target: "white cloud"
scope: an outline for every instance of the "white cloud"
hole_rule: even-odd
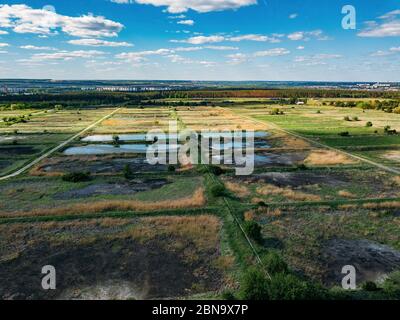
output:
[[[316,55],[308,56],[300,56],[296,57],[294,61],[298,63],[303,63],[301,64],[309,66],[318,65],[324,65],[328,64],[324,61],[328,60],[337,59],[344,57],[342,55],[336,54],[314,54]]]
[[[7,43],[0,43],[0,48],[7,47],[10,45]]]
[[[295,49],[299,50],[303,50],[306,48],[303,46],[299,46]]]
[[[35,50],[52,51],[57,50],[56,48],[44,46],[24,45],[26,46],[20,46],[21,49],[31,50]]]
[[[231,37],[226,37],[221,35],[201,36],[197,36],[184,40],[170,40],[171,42],[180,43],[188,43],[198,45],[209,43],[216,43],[226,41],[236,42],[245,41],[268,42],[275,43],[280,42],[279,38],[285,35],[275,34],[270,37],[270,36],[255,34],[247,34]]]
[[[294,19],[298,17],[298,14],[296,13],[291,14],[289,15],[289,19]]]
[[[105,18],[101,16],[85,15],[77,17],[72,17],[59,14],[55,12],[43,9],[34,9],[26,5],[9,5],[0,5],[0,27],[5,28],[11,28],[14,32],[19,33],[51,34],[56,33],[60,30],[70,35],[80,37],[112,37],[117,36],[124,26],[117,22]]]
[[[4,30],[0,30],[0,35],[4,35],[8,34],[8,32]]]
[[[226,50],[236,50],[240,49],[238,47],[228,46],[219,46],[211,45],[209,46],[205,46],[206,49],[217,50],[223,51]]]
[[[133,44],[126,42],[120,42],[108,41],[97,39],[75,39],[77,40],[72,40],[68,41],[69,44],[85,46],[102,47],[131,47],[134,45]]]
[[[276,56],[281,56],[285,55],[290,54],[290,51],[284,48],[276,48],[272,49],[263,51],[258,51],[254,53],[254,56],[257,57],[263,57],[267,56],[271,57]]]
[[[363,37],[396,37],[400,36],[400,10],[394,10],[378,18],[380,20],[379,22],[373,21],[367,21],[365,29],[358,33],[358,36]]]
[[[224,41],[225,39],[223,36],[219,36],[216,35],[212,36],[198,36],[192,37],[186,40],[171,40],[171,42],[183,43],[187,43],[191,44],[198,45],[209,43],[215,43]]]
[[[389,56],[395,54],[400,53],[400,47],[392,47],[387,51],[379,50],[371,54],[372,57],[376,57]]]
[[[192,26],[196,23],[192,20],[181,20],[176,23],[178,24]]]
[[[151,5],[158,7],[162,6],[166,6],[169,13],[180,13],[185,12],[191,9],[195,11],[203,13],[206,12],[219,11],[233,9],[237,9],[241,7],[257,4],[257,0],[191,0],[128,0],[110,0],[113,2],[123,4],[131,3],[135,2],[140,4],[144,4]]]
[[[287,36],[287,38],[293,41],[297,41],[302,40],[307,41],[311,39],[312,38],[314,38],[318,40],[329,40],[329,38],[323,34],[322,30],[315,30],[313,31],[300,31],[292,33]]]
[[[248,61],[248,56],[246,54],[240,53],[235,53],[237,54],[233,54],[227,55],[227,59],[228,57],[229,59],[228,63],[234,65],[242,64],[243,63]]]
[[[227,40],[235,42],[244,41],[249,41],[266,42],[270,42],[274,43],[279,42],[281,41],[277,37],[281,35],[278,35],[271,37],[263,35],[255,34],[245,34],[247,35],[242,35],[228,38]]]
[[[198,51],[203,49],[203,47],[198,47],[199,46],[195,47],[178,47],[173,49],[173,51],[180,52],[187,52]]]
[[[174,53],[174,51],[170,49],[157,49],[159,50],[143,51],[133,52],[123,53],[117,54],[116,57],[118,59],[125,60],[125,61],[137,63],[142,62],[147,60],[146,56],[157,55],[168,55]]]
[[[48,62],[46,61],[62,60],[66,61],[71,60],[78,58],[91,58],[104,54],[104,52],[94,50],[84,51],[80,50],[82,51],[61,51],[54,53],[40,53],[32,55],[29,61],[37,62],[39,61],[43,61]]]
[[[304,32],[295,32],[293,33],[288,35],[288,38],[293,41],[296,41],[304,39]]]

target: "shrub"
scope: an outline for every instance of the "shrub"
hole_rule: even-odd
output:
[[[63,182],[64,181],[77,183],[75,182],[81,182],[90,180],[90,175],[89,173],[79,172],[74,172],[66,174],[62,177]]]
[[[267,269],[270,274],[282,273],[286,273],[290,270],[289,269],[287,264],[279,254],[275,252],[271,252],[261,259],[264,265]]]
[[[270,113],[272,115],[282,115],[285,113],[282,111],[278,108],[273,108]]]
[[[326,293],[321,287],[317,286],[312,283],[304,281],[293,275],[289,274],[277,273],[279,274],[274,275],[269,283],[268,288],[268,295],[271,300],[311,300],[322,299],[326,298]]]
[[[114,134],[112,137],[113,143],[116,145],[118,145],[120,141],[120,140],[119,136]]]
[[[343,132],[340,132],[339,135],[343,137],[347,137],[350,136],[349,132],[347,131]]]
[[[209,166],[209,171],[213,174],[217,176],[219,176],[225,173],[227,171],[218,166],[212,165],[213,166]]]
[[[351,119],[354,121],[359,121],[359,118],[356,116],[355,116]]]
[[[176,170],[175,166],[173,165],[168,165],[168,172],[175,172]]]
[[[297,165],[296,169],[299,170],[307,170],[308,168],[304,163],[302,164]]]
[[[369,281],[362,283],[362,289],[366,291],[372,292],[377,291],[379,290],[375,282]]]
[[[369,120],[366,124],[366,127],[372,127],[373,125],[374,124],[370,121]]]
[[[383,290],[384,290],[386,294],[388,294],[390,298],[396,299],[400,299],[400,271],[397,271],[390,274],[383,284]]]
[[[215,197],[221,197],[225,195],[226,194],[226,190],[225,190],[224,186],[220,185],[215,185],[211,187],[211,194]]]
[[[222,293],[222,299],[224,300],[228,300],[233,301],[231,300],[236,300],[236,298],[233,292],[229,290],[227,290]]]
[[[241,283],[240,293],[240,297],[245,300],[266,300],[269,298],[268,291],[268,284],[269,280],[268,279],[262,270],[253,267],[244,273]]]
[[[248,236],[254,240],[259,243],[262,242],[261,227],[257,222],[250,220],[252,221],[245,221],[245,223],[243,225],[244,230]]]
[[[346,121],[351,121],[351,120],[349,116],[345,116],[344,119]]]
[[[129,164],[127,164],[124,166],[123,173],[124,177],[127,179],[131,178],[132,176],[132,172],[130,167]]]

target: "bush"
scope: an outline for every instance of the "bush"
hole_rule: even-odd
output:
[[[269,298],[268,291],[269,280],[268,279],[263,271],[254,267],[253,267],[246,271],[242,278],[240,292],[240,297],[245,300],[266,300]]]
[[[308,282],[302,280],[295,276],[291,274],[286,274],[280,273],[273,276],[268,286],[268,295],[271,300],[311,300],[322,299],[326,298],[326,292],[320,287]]]
[[[261,227],[257,222],[253,221],[245,221],[245,222],[243,225],[244,230],[247,235],[254,240],[259,243],[261,243],[262,242]]]
[[[343,137],[347,137],[350,136],[349,132],[347,131],[343,132],[340,132],[339,135]]]
[[[124,177],[127,179],[131,178],[132,176],[132,172],[130,167],[129,164],[127,164],[124,166],[123,173]]]
[[[212,165],[213,166],[209,166],[209,171],[213,174],[217,176],[219,176],[225,173],[227,171],[218,166]]]
[[[215,197],[221,197],[225,195],[226,194],[226,190],[225,190],[224,186],[220,185],[215,185],[211,187],[211,194]]]
[[[279,254],[275,252],[271,252],[261,259],[264,265],[270,274],[282,273],[286,273],[290,270],[289,269],[287,264]]]
[[[176,170],[175,166],[173,165],[168,165],[168,172],[175,172]]]
[[[349,116],[345,116],[344,119],[346,121],[351,121],[351,120]]]
[[[66,174],[62,177],[63,182],[64,181],[77,183],[75,182],[81,182],[90,180],[90,175],[89,173],[77,172],[74,172]]]
[[[371,281],[367,281],[362,284],[362,289],[366,291],[371,292],[377,291],[379,290],[376,284],[377,283],[375,283]]]
[[[372,127],[373,125],[374,124],[370,121],[369,120],[366,124],[366,127]]]
[[[352,119],[354,120],[352,121],[359,121],[359,118],[356,116],[355,115]]]
[[[228,300],[233,301],[231,300],[236,300],[236,298],[233,292],[229,290],[227,290],[222,293],[222,299],[224,300]]]
[[[400,299],[400,271],[397,271],[390,274],[383,284],[383,289],[387,295],[391,298],[396,299]]]

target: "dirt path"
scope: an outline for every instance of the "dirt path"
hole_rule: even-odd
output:
[[[388,172],[400,175],[400,170],[384,165],[362,157],[353,154],[337,148],[329,146],[304,136],[287,130],[282,128],[275,124],[268,121],[255,119],[249,116],[246,116],[240,113],[235,112],[242,117],[253,121],[262,124],[268,124],[276,130],[306,141],[312,144],[343,154],[352,158],[363,162],[379,168]]]
[[[8,179],[19,175],[31,168],[38,163],[55,152],[64,147],[70,143],[75,139],[82,135],[105,120],[113,115],[121,109],[122,108],[118,108],[109,114],[98,120],[81,131],[58,145],[50,150],[46,152],[28,164],[14,172],[5,176],[0,177],[0,181]]]

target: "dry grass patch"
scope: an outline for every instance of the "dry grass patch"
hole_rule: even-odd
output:
[[[335,151],[327,150],[312,150],[304,162],[307,164],[314,165],[332,165],[349,164],[353,164],[358,162],[354,160],[343,154],[339,153]]]
[[[363,208],[368,209],[395,209],[400,208],[400,201],[385,201],[387,202],[375,203],[364,203],[362,206]]]
[[[203,188],[198,188],[191,196],[184,198],[173,200],[168,200],[149,202],[134,200],[113,200],[101,201],[90,203],[80,203],[69,206],[53,208],[34,209],[30,211],[4,212],[0,212],[0,217],[7,218],[12,217],[45,216],[59,216],[71,214],[75,215],[91,213],[98,213],[110,211],[151,211],[200,207],[206,204],[206,200]]]
[[[216,243],[218,243],[221,224],[217,217],[208,215],[200,215],[198,216],[183,216],[161,217],[147,217],[140,220],[141,223],[133,226],[122,235],[129,236],[139,241],[144,242],[159,237],[165,237],[169,238],[178,236],[182,238],[191,239],[199,250],[208,250],[214,248]],[[187,247],[187,242],[183,244]]]
[[[287,187],[285,188],[276,187],[276,186],[268,184],[257,188],[257,193],[267,196],[277,196],[275,195],[283,196],[288,199],[296,201],[317,201],[321,200],[321,197],[316,195],[309,194],[297,191],[295,191]]]
[[[238,183],[235,183],[230,181],[226,181],[225,184],[226,188],[240,198],[244,198],[250,195],[251,194],[248,188],[248,187],[245,186]]]
[[[382,157],[389,160],[397,162],[400,162],[400,151],[396,150],[397,151],[390,151],[384,154]]]
[[[356,196],[350,192],[345,190],[340,190],[339,192],[338,190],[338,195],[342,197],[349,198],[356,198]]]

